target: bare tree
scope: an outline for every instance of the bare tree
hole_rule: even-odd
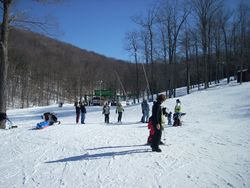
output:
[[[176,55],[178,38],[183,24],[187,18],[190,13],[190,8],[185,7],[181,7],[184,9],[179,9],[180,6],[178,1],[166,1],[166,4],[163,4],[165,5],[160,7],[162,8],[158,17],[160,17],[161,18],[160,23],[165,25],[167,35],[168,45],[168,54],[169,62],[171,66],[171,73],[172,71],[170,82],[170,91],[169,97],[176,96],[176,77],[175,79],[176,71],[176,65],[175,67],[176,61]]]
[[[222,6],[223,0],[192,0],[192,4],[194,8],[194,11],[197,16],[201,35],[202,47],[203,54],[204,70],[204,76],[205,76],[204,80],[205,84],[205,89],[209,87],[208,81],[209,83],[209,72],[208,68],[209,56],[208,58],[210,47],[210,43],[211,37],[210,39],[211,26],[211,22],[214,17],[215,14],[219,9]]]
[[[12,0],[1,0],[0,3],[2,11],[2,22],[1,27],[0,52],[1,56],[0,67],[0,113],[2,114],[6,114],[7,90],[6,91],[7,83],[7,75],[9,62],[8,58],[8,48],[9,32],[10,24],[15,23],[19,23],[21,22],[29,24],[36,25],[42,29],[44,30],[44,27],[45,23],[39,22],[35,22],[31,20],[23,19],[22,16],[23,14],[18,13],[16,14],[10,14],[10,8],[13,2]],[[0,120],[0,128],[4,129],[6,125],[5,126],[5,121],[2,117]],[[43,0],[33,0],[42,3],[50,2],[49,1]]]
[[[227,83],[231,82],[230,81],[230,69],[229,54],[229,50],[228,45],[229,47],[229,41],[228,37],[229,33],[229,21],[231,17],[232,13],[232,12],[227,10],[224,8],[222,8],[220,12],[221,16],[219,18],[219,23],[223,34],[224,42],[225,55],[226,69]]]
[[[247,33],[247,27],[249,23],[249,10],[250,10],[249,6],[242,1],[241,2],[237,8],[237,12],[235,20],[236,21],[237,29],[235,29],[239,32],[237,33],[238,37],[238,47],[237,45],[238,51],[238,55],[240,74],[240,83],[242,83],[242,71],[244,67],[244,62],[248,60],[246,59],[247,55]]]
[[[6,91],[7,81],[8,59],[8,44],[9,24],[9,16],[10,6],[12,2],[12,0],[1,0],[0,2],[2,6],[3,10],[3,18],[1,26],[1,30],[0,47],[0,52],[1,56],[0,63],[0,112],[3,117],[5,113],[6,115],[6,103],[7,95]],[[2,117],[0,120],[0,128],[3,129],[5,128],[5,121]]]
[[[170,71],[168,71],[168,52],[168,41],[167,28],[166,24],[164,24],[163,19],[161,14],[160,12],[157,16],[158,25],[160,33],[159,40],[160,46],[159,44],[160,51],[159,49],[159,54],[163,54],[159,56],[161,56],[165,65],[165,71],[166,75],[164,81],[165,79],[166,89],[166,96],[168,96],[168,91],[170,88]],[[169,94],[170,96],[170,93]]]
[[[140,25],[145,31],[148,34],[143,36],[147,36],[149,47],[149,55],[150,59],[151,69],[150,76],[151,74],[150,86],[151,94],[155,93],[156,87],[155,89],[156,83],[155,76],[153,71],[154,69],[154,36],[153,27],[156,21],[156,14],[157,10],[154,6],[153,8],[149,9],[147,13],[147,15],[145,19],[140,17],[134,17],[133,20],[136,24]],[[148,53],[148,50],[147,51]],[[152,97],[153,99],[153,96]]]
[[[148,78],[148,76],[150,73],[151,72],[149,68],[150,51],[149,39],[149,35],[148,32],[143,30],[143,31],[140,32],[140,41],[142,41],[140,46],[141,48],[143,58],[142,58],[144,61],[146,65],[145,67],[143,63],[142,66],[144,74],[145,80],[147,85],[146,89],[147,93],[147,97],[149,100],[149,96],[152,95]]]
[[[139,81],[138,64],[138,48],[139,50],[138,44],[139,46],[138,40],[138,36],[139,38],[138,32],[130,32],[128,33],[127,33],[126,37],[126,41],[128,41],[128,43],[126,49],[128,51],[133,55],[135,63],[136,63],[136,95],[137,101],[139,104],[139,92],[140,94],[139,87]]]
[[[191,93],[190,92],[190,51],[189,53],[190,49],[191,43],[190,39],[191,41],[191,35],[190,37],[191,33],[190,35],[191,32],[187,30],[187,26],[185,23],[185,32],[184,36],[183,43],[185,54],[186,70],[186,80],[187,90],[187,94]]]

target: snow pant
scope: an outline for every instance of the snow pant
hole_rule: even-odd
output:
[[[154,131],[155,133],[153,125],[151,120],[149,120],[148,124],[149,134],[147,142],[147,144],[151,144],[153,139]]]
[[[169,118],[168,119],[168,125],[172,125],[171,117]]]
[[[153,127],[151,128],[150,129],[149,134],[147,142],[147,144],[151,144],[153,139],[154,134],[155,132]]]
[[[173,126],[181,126],[181,120],[180,122],[181,115],[182,114],[177,112],[175,113],[174,113],[173,117],[174,123],[173,121]]]
[[[81,113],[81,124],[84,124],[85,122],[85,113]]]
[[[121,122],[122,116],[122,112],[118,112],[118,122]]]
[[[105,116],[105,123],[109,123],[109,114],[104,114]]]
[[[76,113],[76,123],[79,123],[80,113]]]
[[[158,129],[154,127],[154,132],[152,140],[151,147],[153,149],[158,149],[159,147],[160,142],[162,133],[162,130],[158,130]]]
[[[145,110],[144,109],[142,119],[142,123],[147,123],[148,121],[149,116],[149,112]]]

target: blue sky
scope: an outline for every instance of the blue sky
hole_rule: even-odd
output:
[[[64,3],[56,5],[52,4],[44,6],[36,4],[36,6],[31,6],[31,0],[21,0],[20,4],[18,4],[19,8],[25,9],[33,14],[41,16],[43,15],[50,14],[59,22],[59,30],[64,33],[56,37],[60,40],[71,44],[78,47],[104,55],[108,57],[112,57],[118,59],[129,60],[129,56],[124,49],[124,38],[126,32],[134,30],[137,26],[131,20],[131,16],[133,16],[145,13],[155,0],[65,0]]]
[[[38,16],[51,15],[56,19],[59,24],[59,29],[63,34],[59,33],[56,37],[58,40],[66,42],[83,49],[101,54],[106,56],[124,60],[130,60],[128,54],[124,49],[124,41],[125,33],[136,29],[137,25],[131,21],[131,16],[140,15],[144,14],[152,5],[160,0],[66,0],[61,4],[40,5],[36,3],[31,3],[33,0],[19,0],[18,9],[26,10],[30,13]],[[240,0],[226,0],[227,3],[231,2],[236,4]]]

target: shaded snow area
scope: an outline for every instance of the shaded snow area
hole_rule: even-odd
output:
[[[152,152],[149,146],[145,145],[149,132],[146,124],[140,123],[141,113],[140,104],[126,107],[121,124],[116,124],[117,118],[113,107],[111,111],[111,124],[105,125],[101,107],[87,107],[86,125],[75,124],[75,112],[73,104],[68,104],[60,108],[55,106],[10,110],[8,112],[10,118],[19,128],[8,130],[0,130],[1,153],[0,162],[0,188],[60,188],[64,187],[71,188],[124,188],[161,188],[169,187],[178,188],[225,187],[250,188],[250,83],[241,84],[232,83],[227,85],[213,87],[207,90],[198,91],[179,98],[182,103],[182,111],[188,113],[182,118],[183,126],[178,127],[167,126],[162,136],[165,146],[160,146],[162,153]],[[51,126],[42,130],[33,130],[37,123],[42,121],[40,116],[46,111],[56,112],[62,125]],[[167,99],[162,105],[173,111],[176,99]]]

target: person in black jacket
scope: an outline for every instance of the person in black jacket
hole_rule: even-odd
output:
[[[74,105],[75,106],[76,114],[76,123],[79,123],[80,113],[80,107],[77,101],[76,101]],[[80,103],[80,102],[79,101],[79,103]]]
[[[44,121],[48,121],[49,123],[49,125],[54,125],[52,124],[56,123],[60,124],[62,122],[58,121],[58,119],[55,113],[51,112],[53,113],[49,112],[47,112],[42,115],[42,119],[44,119]]]
[[[103,107],[103,113],[105,117],[105,123],[109,124],[109,119],[110,111],[110,107],[108,103],[105,103]]]
[[[162,113],[161,104],[166,100],[166,96],[162,94],[157,97],[157,101],[153,104],[152,111],[152,120],[154,132],[151,145],[152,151],[161,152],[161,148],[160,150],[159,146],[161,138],[162,130],[162,117],[161,119]]]

